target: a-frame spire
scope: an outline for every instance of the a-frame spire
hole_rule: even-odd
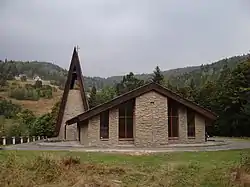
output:
[[[87,111],[89,108],[87,99],[84,88],[83,81],[83,77],[80,64],[78,53],[76,47],[74,47],[71,62],[69,69],[67,78],[64,89],[63,95],[60,106],[57,120],[56,125],[56,135],[59,135],[60,129],[64,126],[63,122],[63,118],[64,118],[66,104],[68,100],[69,92],[70,90],[74,89],[75,84],[76,86],[76,81],[78,81],[79,88],[81,97],[82,103],[84,110],[85,111]]]

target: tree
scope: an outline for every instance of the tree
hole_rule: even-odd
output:
[[[42,88],[42,81],[40,80],[36,80],[34,86],[36,88]]]
[[[43,116],[37,118],[34,122],[32,128],[31,126],[30,132],[32,136],[47,136],[52,137],[54,134],[55,126],[54,119],[51,113],[49,113],[42,115]]]
[[[22,75],[20,78],[21,81],[23,82],[27,81],[27,76],[26,75]]]
[[[19,123],[20,128],[24,130],[22,132],[23,134],[21,135],[26,135],[31,134],[31,128],[32,128],[34,121],[35,123],[36,118],[32,111],[26,109],[22,111],[17,114],[17,118]]]
[[[250,136],[249,115],[249,92],[250,82],[249,78],[250,72],[250,62],[244,62],[246,63],[241,63],[231,72],[227,78],[218,82],[217,91],[216,95],[214,95],[214,103],[217,103],[213,109],[219,116],[219,117],[216,123],[217,131],[219,135],[228,136]]]
[[[130,73],[124,76],[123,77],[122,81],[120,83],[116,84],[116,94],[119,95],[123,94],[139,87],[143,85],[144,83],[144,81],[136,78],[132,72],[130,72]]]
[[[153,71],[153,76],[152,81],[158,84],[163,84],[164,82],[164,76],[163,76],[159,67],[160,66],[156,66],[154,73]]]
[[[114,87],[107,86],[105,87],[98,92],[97,91],[96,98],[98,105],[106,102],[111,100],[116,96],[116,92]]]
[[[96,88],[94,85],[91,90],[89,100],[88,98],[89,107],[92,108],[96,106],[97,106],[98,102],[97,104],[97,98],[96,94],[97,94]]]

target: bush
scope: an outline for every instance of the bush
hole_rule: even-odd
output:
[[[13,124],[12,125],[7,127],[6,130],[6,136],[10,137],[14,136],[17,137],[21,136],[25,134],[25,128],[20,125],[20,124],[15,123]]]
[[[52,87],[48,85],[44,85],[46,86],[42,86],[42,88],[38,89],[39,96],[44,98],[49,99],[53,97],[52,91]]]
[[[6,86],[7,84],[7,82],[5,78],[0,78],[0,86]]]
[[[35,88],[42,88],[42,81],[41,80],[37,80],[34,85]]]
[[[25,88],[30,89],[32,89],[34,86],[31,84],[25,84]]]
[[[30,130],[30,135],[35,136],[45,136],[52,137],[54,135],[55,123],[53,119],[53,117],[51,113],[48,113],[36,119],[32,125],[29,130]]]
[[[22,76],[21,75],[20,80],[23,82],[27,81],[27,77],[26,76]]]
[[[23,131],[25,134],[31,134],[31,130],[33,126],[34,121],[35,123],[36,118],[32,111],[26,109],[26,110],[23,111],[17,114],[19,124],[25,129],[27,130],[25,132]]]
[[[8,74],[6,78],[8,80],[13,80],[14,78],[15,77],[11,74]]]
[[[11,85],[16,86],[18,85],[17,82],[12,82]]]
[[[11,90],[10,89],[9,96],[18,100],[32,100],[36,101],[39,100],[40,97],[38,93],[35,89],[20,88],[16,88]]]
[[[4,100],[6,99],[1,99],[0,102],[0,115],[2,115],[6,118],[11,118],[15,117],[17,113],[21,111],[21,107],[19,105],[15,104],[14,104],[10,101]]]

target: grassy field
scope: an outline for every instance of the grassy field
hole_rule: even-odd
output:
[[[134,156],[122,154],[100,153],[66,152],[60,151],[56,152],[28,151],[0,151],[0,186],[46,186],[51,187],[58,186],[62,187],[71,186],[77,187],[84,186],[91,186],[95,187],[100,186],[106,187],[119,186],[148,186],[152,187],[167,186],[179,187],[198,186],[210,187],[215,186],[223,186],[227,187],[234,186],[247,186],[250,178],[248,174],[250,171],[250,150],[243,150],[241,151],[198,152],[173,153],[142,155],[138,156]]]

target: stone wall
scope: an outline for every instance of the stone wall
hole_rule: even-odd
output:
[[[66,103],[64,112],[61,126],[59,134],[59,139],[64,139],[65,123],[68,120],[84,112],[84,107],[83,102],[81,96],[80,90],[69,90],[67,101]],[[69,126],[66,126],[66,140],[78,140],[77,124],[73,124]]]
[[[204,143],[205,141],[205,118],[197,113],[195,115],[195,138],[188,138],[188,143]]]
[[[100,115],[95,116],[89,120],[88,131],[88,146],[109,147],[114,147],[118,145],[119,144],[118,137],[118,128],[119,116],[118,109],[116,108],[109,110],[109,139],[100,139]]]
[[[134,139],[127,141],[119,141],[119,112],[118,108],[114,108],[109,111],[109,139],[100,139],[100,117],[99,115],[92,117],[87,125],[81,125],[81,143],[86,146],[107,147],[114,147],[128,145],[133,145],[133,144],[137,147],[163,147],[167,145],[172,143],[176,144],[181,143],[205,143],[205,118],[200,115],[196,113],[195,118],[195,137],[189,138],[187,136],[187,110],[185,106],[179,105],[178,113],[179,113],[179,138],[168,140],[168,127],[167,98],[157,93],[158,92],[151,91],[136,98],[135,101],[134,124]]]
[[[140,147],[158,147],[162,146],[167,145],[168,141],[168,137],[167,105],[167,98],[153,91],[151,91],[140,96],[136,98],[135,104],[134,135],[134,140],[135,146]]]
[[[205,118],[197,113],[195,113],[195,137],[188,137],[187,134],[187,110],[185,106],[181,106],[179,109],[179,138],[176,140],[172,140],[168,142],[171,143],[204,143],[205,141]]]
[[[88,141],[89,143],[88,136],[88,121],[85,122],[79,125],[80,127],[80,143],[85,146],[88,146]]]
[[[179,116],[179,138],[177,142],[178,143],[187,143],[188,139],[187,138],[187,111],[186,107],[185,107],[181,105],[180,105],[178,110]]]

